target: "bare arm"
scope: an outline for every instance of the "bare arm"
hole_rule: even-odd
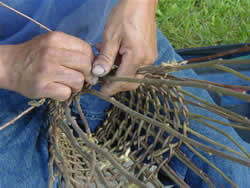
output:
[[[87,43],[80,39],[60,32],[50,32],[50,33],[38,36],[24,43],[16,45],[12,45],[0,46],[0,87],[17,92],[29,98],[41,98],[46,97],[61,100],[65,100],[69,98],[72,92],[80,91],[85,81],[90,82],[88,83],[94,82],[95,78],[91,72],[94,55],[91,48]]]
[[[11,90],[11,86],[12,84],[10,79],[9,81],[8,71],[9,73],[8,69],[9,69],[7,65],[9,57],[10,52],[11,50],[11,46],[7,45],[4,45],[0,46],[0,88]]]
[[[155,16],[158,0],[120,0],[120,2],[114,7],[109,16],[103,35],[103,42],[97,45],[100,51],[100,55],[96,59],[94,63],[93,72],[96,76],[105,76],[111,69],[112,65],[116,62],[120,55],[119,67],[116,73],[116,76],[127,77],[135,77],[140,78],[140,76],[136,74],[137,69],[142,66],[153,64],[158,55],[157,47],[156,24]],[[102,88],[103,92],[108,95],[112,95],[119,92],[133,89],[137,87],[137,85],[118,82],[116,83],[107,83]]]

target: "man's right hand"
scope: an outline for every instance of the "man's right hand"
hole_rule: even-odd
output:
[[[72,92],[80,91],[85,81],[89,83],[95,83],[98,79],[93,76],[91,72],[94,55],[90,45],[82,40],[72,36],[59,32],[53,32],[38,36],[25,43],[17,45],[12,45],[0,46],[0,87],[9,90],[15,91],[29,98],[33,99],[46,97],[58,100],[63,101],[69,98]]]

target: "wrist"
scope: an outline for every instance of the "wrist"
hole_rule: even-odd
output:
[[[159,1],[159,0],[152,0],[154,1],[157,6]]]
[[[156,7],[158,4],[159,0],[127,0],[125,1],[130,1],[134,3],[134,2],[141,3],[147,3],[152,4],[153,3]],[[122,0],[119,1],[121,2]]]
[[[142,2],[151,3],[152,4],[153,2],[154,5],[158,5],[158,0],[139,0],[137,1]]]
[[[12,48],[11,45],[4,45],[0,46],[0,88],[11,90],[13,90],[13,83],[12,83],[10,74],[11,68],[11,58],[9,57],[13,56],[13,54],[11,48]]]
[[[131,5],[137,8],[140,7],[143,9],[145,9],[149,14],[153,13],[155,14],[157,9],[158,1],[159,0],[127,0],[130,4],[131,2]],[[136,4],[133,4],[134,3]]]

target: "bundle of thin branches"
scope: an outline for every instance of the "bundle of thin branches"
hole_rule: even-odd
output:
[[[200,177],[212,188],[216,182],[200,169],[180,150],[183,144],[218,172],[228,182],[234,187],[238,187],[228,177],[205,157],[196,148],[246,166],[250,167],[250,155],[240,144],[229,135],[212,124],[216,123],[250,131],[250,122],[247,118],[195,96],[181,87],[195,87],[213,91],[223,95],[227,95],[250,102],[250,95],[232,90],[232,88],[250,89],[246,86],[233,86],[198,80],[178,78],[167,73],[175,71],[199,67],[214,67],[233,74],[249,81],[249,78],[233,70],[226,65],[235,63],[240,64],[250,63],[249,60],[219,60],[197,64],[173,63],[168,64],[164,63],[160,66],[153,66],[142,68],[137,72],[144,75],[145,79],[121,78],[109,76],[103,79],[111,81],[121,81],[141,83],[137,90],[118,94],[114,97],[110,98],[97,91],[89,89],[83,89],[81,93],[75,95],[66,103],[61,103],[54,101],[50,101],[50,155],[50,186],[55,179],[54,175],[58,175],[60,182],[68,187],[132,187],[136,185],[140,187],[164,187],[157,177],[159,172],[164,173],[177,184],[182,187],[189,187],[176,173],[169,164],[174,156]],[[93,135],[89,130],[88,124],[82,111],[79,100],[80,94],[87,93],[94,95],[113,104],[112,108],[107,112],[106,118],[101,127]],[[190,119],[200,123],[218,133],[219,137],[224,136],[239,148],[241,152],[236,151],[197,132],[189,126]],[[230,123],[189,112],[189,106],[193,106],[212,112],[235,123]],[[71,113],[70,105],[73,101],[77,104],[77,108],[86,131],[81,128]],[[195,141],[190,135],[198,137],[201,141]],[[213,147],[205,145],[204,141],[208,143]],[[55,173],[54,164],[57,168]]]
[[[232,69],[230,65],[237,64],[245,65],[250,64],[250,60],[216,60],[197,64],[187,64],[187,62],[173,63],[164,63],[160,66],[150,66],[139,69],[137,73],[144,75],[144,79],[124,78],[115,77],[110,75],[105,77],[102,81],[131,82],[140,84],[137,90],[121,93],[113,97],[108,97],[97,91],[87,86],[79,93],[74,94],[66,103],[48,99],[49,129],[49,171],[50,177],[48,186],[52,188],[54,182],[59,182],[59,187],[161,187],[165,187],[157,176],[160,172],[166,175],[181,187],[190,187],[177,174],[170,164],[174,157],[184,164],[211,187],[214,187],[221,182],[216,182],[192,162],[180,149],[183,145],[204,161],[234,187],[238,187],[227,176],[203,155],[201,151],[250,167],[250,154],[233,137],[214,125],[214,123],[222,125],[250,131],[250,122],[248,118],[211,103],[183,89],[187,87],[198,88],[229,96],[245,101],[250,102],[250,95],[232,89],[250,90],[249,86],[237,86],[215,83],[207,81],[176,77],[169,73],[189,69],[194,69],[200,67],[217,69],[234,75],[250,82],[250,78]],[[80,105],[80,95],[86,93],[94,95],[111,103],[113,107],[107,112],[105,120],[95,133],[91,133],[86,119]],[[219,137],[224,137],[238,147],[239,151],[230,148],[207,137],[196,131],[190,125],[190,120],[200,123],[216,132]],[[31,107],[10,122],[0,127],[0,131],[5,128],[33,109],[44,104],[45,98],[38,101],[30,101]],[[226,119],[224,121],[194,113],[188,110],[191,106],[208,111]],[[79,126],[77,119],[71,114],[71,105],[74,101],[84,127]],[[0,4],[35,22],[30,18],[0,2]],[[48,31],[49,29],[37,23]],[[194,136],[199,139],[194,140]]]

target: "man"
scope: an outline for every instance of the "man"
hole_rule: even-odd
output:
[[[5,3],[32,17],[53,30],[58,30],[63,32],[47,32],[33,23],[3,7],[0,7],[0,86],[0,103],[1,107],[0,120],[0,125],[7,122],[27,108],[29,99],[35,99],[46,97],[62,101],[67,100],[73,92],[79,91],[86,82],[93,84],[97,82],[98,78],[108,74],[113,64],[118,60],[119,68],[116,73],[117,76],[128,77],[137,77],[136,70],[142,66],[153,64],[159,55],[158,59],[155,64],[172,60],[180,61],[181,57],[176,54],[168,42],[161,33],[156,31],[155,12],[158,0],[79,0],[75,1],[47,0],[42,1],[34,0],[4,0]],[[48,170],[47,127],[41,123],[45,118],[44,105],[25,116],[14,124],[0,132],[0,187],[47,187],[48,179]],[[80,101],[83,106],[92,130],[96,128],[104,118],[104,110],[110,105],[92,96],[83,96]],[[237,174],[249,172],[245,168],[230,162],[219,163],[218,167],[228,171],[228,175],[241,186],[245,187],[246,181],[242,178],[238,178]],[[182,164],[172,162],[178,174],[193,187],[205,187],[205,184]],[[107,83],[100,90],[107,95],[113,95],[118,92],[134,89],[137,85],[122,83]],[[228,185],[222,177],[216,177],[215,173],[205,164],[197,159],[192,152],[187,151],[188,155],[206,172],[224,185]],[[176,73],[182,76],[197,77],[192,70]],[[211,101],[209,95],[204,91],[196,94]],[[94,53],[91,48],[95,43],[99,53]],[[239,173],[231,171],[235,166],[239,167]],[[216,157],[211,157],[211,161],[217,161]],[[240,139],[236,134],[232,133],[239,141]],[[226,132],[233,132],[228,127]],[[200,132],[208,130],[203,128]]]

